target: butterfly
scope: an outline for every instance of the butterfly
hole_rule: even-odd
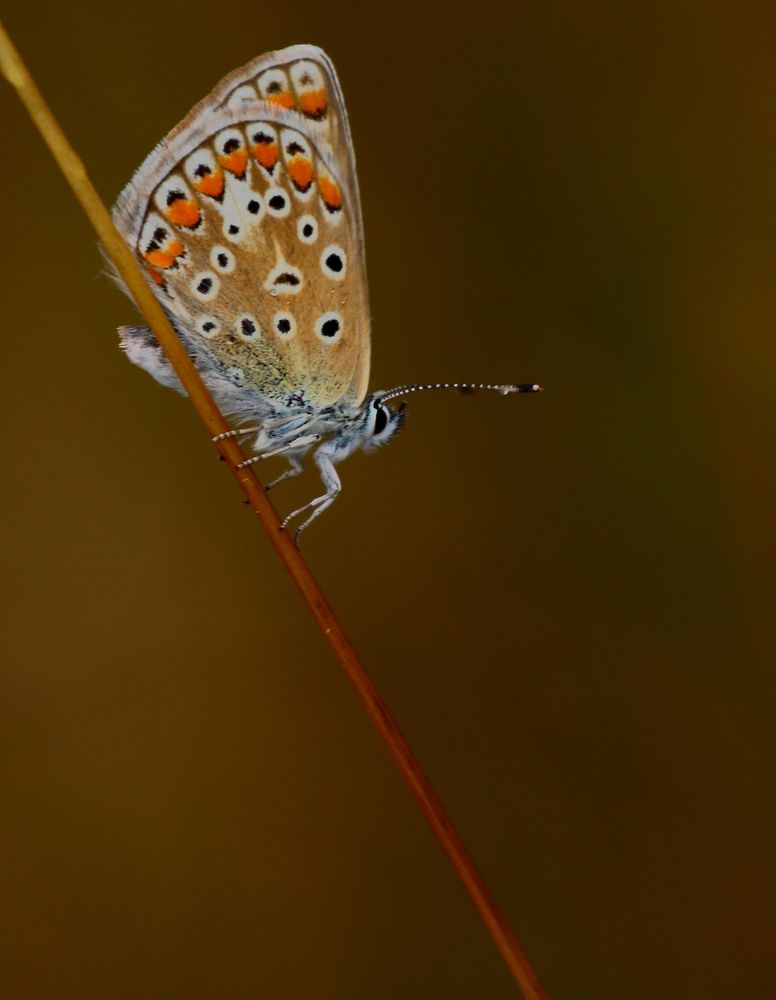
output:
[[[352,141],[340,87],[331,60],[315,45],[297,45],[261,56],[229,75],[151,152],[120,195],[113,210],[114,223],[130,247],[221,410],[240,427],[221,436],[255,435],[250,464],[283,454],[290,467],[265,488],[302,473],[304,458],[311,448],[326,492],[285,517],[283,527],[302,517],[295,539],[332,503],[342,488],[335,466],[359,447],[369,452],[389,441],[404,424],[405,404],[393,409],[390,400],[427,389],[494,389],[504,394],[540,391],[539,385],[414,384],[367,395],[370,365],[370,326],[362,220]],[[128,358],[164,385],[186,393],[150,329],[126,325],[119,330],[120,343]]]

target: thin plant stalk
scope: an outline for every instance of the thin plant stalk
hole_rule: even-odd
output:
[[[234,439],[224,439],[215,445],[265,531],[326,640],[352,684],[371,721],[387,747],[490,934],[526,1000],[548,1000],[547,995],[428,780],[352,646],[308,566],[289,534],[281,529],[279,517],[250,467],[238,468],[245,456]],[[107,210],[93,186],[82,163],[53,116],[4,27],[0,23],[0,60],[4,75],[17,92],[121,276],[165,352],[211,438],[230,429],[139,268],[134,256],[118,233]]]

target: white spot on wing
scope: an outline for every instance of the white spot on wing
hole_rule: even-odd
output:
[[[233,273],[236,266],[236,258],[233,252],[224,246],[217,245],[210,251],[210,263],[216,271],[227,274]]]
[[[289,264],[285,261],[280,261],[270,272],[263,286],[272,296],[298,294],[302,287],[303,281],[303,276],[300,269]]]
[[[342,336],[343,326],[342,315],[336,311],[327,311],[318,317],[315,324],[315,333],[321,340],[328,344],[333,344],[340,340]]]
[[[300,94],[311,90],[317,90],[324,89],[324,81],[323,76],[319,68],[315,63],[308,60],[305,60],[294,63],[290,68],[290,74],[295,88]]]
[[[283,338],[290,338],[296,332],[296,323],[292,314],[287,311],[278,311],[273,314],[273,328],[278,335]]]
[[[275,218],[286,218],[290,213],[291,205],[291,201],[287,192],[282,187],[274,186],[267,189],[265,193],[265,201],[268,213]]]
[[[297,236],[301,242],[309,245],[315,242],[318,236],[318,223],[316,218],[311,215],[307,214],[300,217],[297,222]]]
[[[190,283],[191,290],[198,300],[204,302],[209,302],[215,299],[220,289],[220,280],[214,272],[208,271],[201,271],[194,276]]]
[[[249,140],[249,144],[252,156],[252,162],[259,165],[264,174],[270,176],[274,173],[276,166],[274,163],[271,168],[264,167],[257,158],[256,151],[256,147],[270,147],[273,143],[277,145],[277,132],[272,126],[262,122],[249,123],[245,126]]]
[[[296,185],[291,169],[297,157],[308,162],[312,172],[314,160],[309,144],[302,134],[292,129],[285,128],[281,130],[280,143],[287,174],[291,183],[291,187],[295,198],[300,201],[307,201],[312,198],[316,187],[314,173],[311,175],[309,184],[304,191]]]
[[[215,137],[214,142],[219,155],[228,156],[232,153],[245,148],[246,144],[244,135],[239,129],[232,127],[221,130]]]
[[[272,68],[261,74],[258,78],[258,84],[260,96],[265,100],[270,99],[275,95],[284,92],[290,92],[290,87],[288,79],[284,71],[278,68]]]
[[[241,200],[249,221],[252,224],[259,222],[264,214],[266,208],[266,204],[258,193],[250,189],[246,189],[244,196]]]
[[[178,238],[177,234],[173,235],[172,226],[159,215],[152,212],[147,216],[141,232],[139,247],[142,253],[150,252],[156,249],[163,249],[170,240]]]
[[[236,331],[243,339],[248,340],[255,339],[260,333],[259,323],[253,314],[243,313],[237,319],[235,326]]]
[[[302,134],[295,130],[285,128],[281,130],[281,140],[284,156],[287,158],[296,155],[303,155],[312,160],[312,154],[309,146],[305,138]]]
[[[207,338],[216,336],[220,331],[220,325],[216,317],[212,315],[202,315],[196,319],[195,327],[198,333]]]
[[[334,226],[338,225],[343,217],[344,199],[342,192],[342,188],[334,178],[329,170],[324,167],[319,160],[318,165],[320,200],[319,202],[320,206],[321,214],[329,225]],[[342,203],[340,207],[330,210],[323,198],[323,192],[322,188],[327,181],[338,189]]]
[[[258,92],[251,84],[243,84],[234,90],[230,95],[226,103],[228,108],[233,109],[239,109],[245,101],[254,101],[258,99]]]
[[[245,233],[242,224],[242,220],[231,198],[228,203],[225,203],[223,211],[224,222],[223,227],[223,234],[230,242],[239,244],[243,241]]]
[[[205,176],[209,173],[214,173],[219,169],[212,151],[206,147],[201,147],[188,157],[184,164],[184,170],[187,177],[194,186]]]
[[[324,275],[332,280],[340,281],[345,278],[347,268],[345,252],[342,247],[336,244],[329,244],[322,252],[320,258],[320,263],[321,269]]]
[[[192,191],[182,175],[175,173],[166,178],[157,188],[154,194],[154,200],[159,210],[164,214],[170,209],[171,205],[182,196],[186,200],[193,200]],[[202,225],[197,226],[198,231],[202,232]],[[187,227],[187,231],[193,231]]]

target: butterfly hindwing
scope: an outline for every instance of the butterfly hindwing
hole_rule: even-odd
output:
[[[311,46],[297,46],[257,59],[223,80],[150,155],[120,197],[113,218],[147,272],[161,300],[201,356],[211,357],[221,376],[276,408],[310,405],[318,409],[340,402],[357,406],[365,395],[369,369],[369,322],[361,219],[355,168],[346,115],[334,69],[323,52]]]

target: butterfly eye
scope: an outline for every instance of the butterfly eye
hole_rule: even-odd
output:
[[[302,215],[297,222],[297,234],[300,241],[306,244],[312,244],[317,240],[318,234],[318,223],[314,216],[310,215]]]
[[[346,259],[344,250],[339,245],[331,244],[324,249],[321,255],[320,262],[321,268],[324,274],[331,279],[339,281],[345,278],[346,268]]]
[[[375,404],[375,415],[373,433],[376,436],[382,433],[385,429],[388,423],[388,413],[385,407],[379,404]]]

